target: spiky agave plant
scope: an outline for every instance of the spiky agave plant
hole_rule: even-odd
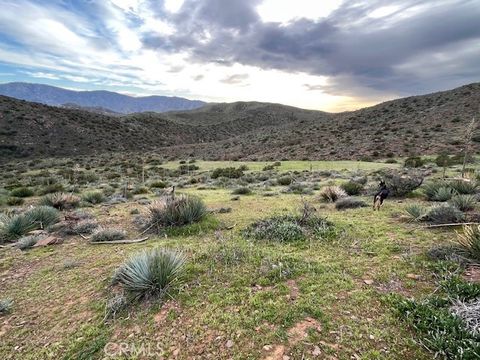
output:
[[[16,215],[8,213],[6,214],[0,214],[0,243],[7,241],[12,241],[22,236],[36,228],[35,223],[31,219],[19,214]]]
[[[174,199],[170,199],[154,203],[149,209],[150,212],[149,225],[158,229],[171,226],[182,226],[201,221],[207,214],[207,210],[205,205],[201,199],[191,196],[184,196],[182,195]]]
[[[57,209],[49,206],[39,206],[26,211],[23,215],[27,220],[34,224],[35,228],[45,228],[57,223],[61,220],[60,213]]]
[[[462,248],[472,257],[480,261],[480,225],[465,225],[463,228],[463,233],[457,232],[457,241]]]
[[[162,297],[169,293],[170,290],[181,281],[183,271],[186,259],[183,253],[168,249],[159,248],[149,250],[145,250],[133,256],[117,270],[113,278],[113,283],[121,285],[129,296],[135,300],[152,297]]]
[[[418,204],[409,204],[405,209],[406,213],[411,216],[411,218],[415,221],[421,221],[424,217],[426,215],[427,211],[424,207]]]

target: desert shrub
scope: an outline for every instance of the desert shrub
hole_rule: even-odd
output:
[[[10,206],[19,206],[21,205],[26,201],[22,198],[14,197],[10,197],[6,199],[6,204]]]
[[[149,207],[149,217],[148,226],[154,228],[158,231],[165,227],[180,226],[191,224],[203,220],[207,214],[207,210],[203,201],[197,197],[182,195],[175,198],[156,202]]]
[[[450,165],[451,163],[451,159],[449,155],[445,154],[441,154],[437,156],[435,160],[436,165],[440,167],[445,167]]]
[[[450,181],[449,186],[452,188],[459,194],[474,194],[477,192],[478,188],[478,184],[473,181],[455,180],[451,182]]]
[[[455,207],[448,204],[441,204],[443,205],[434,206],[429,209],[425,216],[426,220],[434,224],[458,223],[464,221],[465,217],[462,211],[461,211]]]
[[[48,193],[64,192],[65,190],[63,184],[59,183],[53,183],[55,184],[50,184],[43,187],[40,192],[41,195],[50,194]]]
[[[13,305],[13,301],[11,299],[7,299],[3,298],[1,299],[0,300],[0,314],[5,314],[10,312]]]
[[[148,188],[143,186],[140,186],[133,189],[132,193],[135,194],[147,194],[149,192]]]
[[[410,204],[412,205],[408,205],[405,209],[406,212],[413,220],[418,221],[424,220],[423,219],[427,212],[426,208],[418,204]]]
[[[296,194],[312,194],[313,192],[311,188],[306,185],[302,183],[293,183],[295,184],[291,184],[286,191],[286,192]]]
[[[162,181],[155,181],[151,183],[150,182],[150,187],[153,188],[158,188],[163,189],[167,187],[169,185],[166,182]]]
[[[124,294],[117,294],[107,300],[105,307],[105,313],[104,320],[113,319],[115,319],[117,315],[127,308],[128,304],[128,300],[125,296]]]
[[[477,203],[477,199],[476,196],[472,195],[454,195],[450,200],[450,204],[462,211],[471,211],[475,209]]]
[[[412,168],[416,168],[420,167],[424,165],[424,160],[421,158],[417,156],[413,157],[410,157],[405,160],[404,165],[406,167]]]
[[[320,194],[321,199],[327,202],[335,202],[339,199],[347,196],[347,194],[343,189],[338,186],[326,186],[321,189]]]
[[[480,335],[480,299],[474,299],[476,300],[465,302],[467,301],[456,301],[450,308],[450,312],[458,318],[460,318],[468,331],[472,334],[477,336]]]
[[[431,200],[440,202],[444,202],[450,200],[456,193],[454,189],[450,187],[444,186],[445,187],[440,187],[435,191]]]
[[[121,285],[130,297],[136,300],[144,298],[159,297],[161,298],[170,293],[173,288],[181,282],[186,258],[182,253],[173,250],[158,248],[149,250],[145,250],[133,256],[117,270],[113,278],[113,283]]]
[[[232,192],[232,194],[237,195],[248,195],[252,193],[251,189],[247,187],[241,187],[234,189]]]
[[[11,196],[16,197],[23,198],[33,196],[34,194],[33,190],[27,187],[19,187],[13,189],[10,194]]]
[[[47,206],[39,206],[28,210],[22,215],[29,221],[38,229],[43,229],[48,227],[60,221],[61,217],[59,211],[53,207]]]
[[[364,186],[361,184],[357,182],[352,181],[348,181],[340,185],[340,186],[347,194],[351,196],[358,195],[362,192]]]
[[[105,201],[105,197],[102,192],[98,191],[89,191],[91,192],[87,192],[82,195],[82,200],[88,203],[95,205],[95,204],[99,204]]]
[[[40,204],[53,207],[59,210],[64,210],[76,208],[80,203],[80,198],[76,195],[65,193],[53,193],[45,195],[40,201]]]
[[[314,210],[309,204],[305,203],[303,207],[301,215],[292,215],[276,216],[255,222],[243,230],[243,234],[246,238],[250,238],[256,240],[267,240],[279,242],[288,242],[303,241],[309,236],[322,239],[331,238],[334,234],[334,228],[333,224],[324,218],[314,214]]]
[[[283,186],[287,186],[291,184],[293,180],[291,176],[286,175],[278,178],[277,181],[278,184]]]
[[[403,174],[399,172],[393,171],[386,171],[388,172],[383,172],[382,177],[387,187],[390,191],[390,195],[393,197],[401,197],[407,195],[422,185],[423,181],[423,177],[420,175],[412,173]]]
[[[84,235],[93,233],[98,227],[99,226],[97,222],[93,220],[87,219],[78,222],[74,225],[72,226],[71,231],[74,234],[82,234]]]
[[[216,179],[221,177],[230,178],[239,178],[243,176],[244,174],[244,168],[240,167],[240,168],[229,167],[227,168],[218,168],[213,171],[211,175],[211,178]]]
[[[354,208],[367,207],[368,205],[362,200],[357,198],[351,197],[346,197],[338,200],[335,204],[335,208],[338,210],[352,209]]]
[[[38,241],[44,237],[45,236],[39,235],[31,235],[29,236],[25,236],[19,239],[15,244],[16,247],[21,250],[25,250],[30,248],[34,246]]]
[[[480,261],[480,225],[465,225],[463,228],[463,233],[457,232],[457,242],[468,255],[473,258]]]
[[[118,229],[100,229],[93,233],[93,234],[91,238],[90,239],[91,242],[106,242],[111,241],[124,240],[126,237],[126,232],[122,230]]]

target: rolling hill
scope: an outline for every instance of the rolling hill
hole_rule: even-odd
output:
[[[163,112],[178,110],[190,110],[206,105],[201,101],[193,100],[177,97],[158,96],[134,97],[107,91],[74,91],[47,85],[16,82],[12,83],[0,84],[0,95],[3,95],[19,99],[36,102],[48,105],[59,106],[66,104],[87,108],[101,108],[105,110],[125,114],[148,111]]]
[[[447,91],[399,99],[356,111],[335,114],[294,108],[277,104],[246,102],[223,104],[209,104],[196,110],[164,113],[141,113],[118,117],[75,109],[59,108],[0,96],[0,154],[2,161],[19,157],[66,156],[112,152],[135,152],[156,151],[170,158],[194,157],[215,160],[223,159],[264,160],[303,159],[350,159],[381,158],[419,154],[437,154],[443,151],[454,153],[461,151],[466,127],[473,117],[479,115],[480,94],[480,82]],[[479,151],[480,144],[474,143]]]

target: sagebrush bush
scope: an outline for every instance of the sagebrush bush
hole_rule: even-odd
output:
[[[278,178],[277,181],[278,184],[283,186],[287,186],[291,184],[293,180],[291,176],[286,175]]]
[[[28,236],[25,236],[19,239],[15,244],[16,247],[21,250],[25,250],[30,248],[32,247],[40,240],[45,237],[42,235],[32,235]]]
[[[469,256],[479,261],[480,261],[480,225],[465,225],[463,228],[463,233],[457,232],[457,243],[461,246],[463,250],[467,252]]]
[[[423,177],[416,173],[403,173],[395,171],[383,171],[382,174],[382,179],[384,180],[386,185],[389,190],[392,197],[402,197],[407,195],[422,185],[423,181]]]
[[[361,193],[364,187],[364,185],[360,183],[353,181],[349,181],[340,185],[340,186],[347,194],[351,196],[358,195]]]
[[[353,209],[355,208],[366,207],[369,206],[362,200],[357,198],[351,197],[340,198],[335,204],[335,208],[338,210]]]
[[[1,299],[0,300],[0,314],[5,314],[10,312],[13,305],[13,301],[11,299],[7,299],[3,298]]]
[[[227,168],[218,168],[213,171],[211,175],[211,179],[216,179],[221,177],[230,178],[240,178],[243,176],[244,172],[244,168],[240,167],[238,169],[233,167],[229,167]]]
[[[82,195],[82,200],[88,203],[93,204],[99,204],[105,201],[105,197],[102,192],[98,191],[89,191],[91,192],[87,192]]]
[[[34,194],[33,190],[27,187],[20,187],[12,190],[10,194],[11,196],[21,198],[33,196]]]
[[[234,189],[232,192],[232,194],[237,195],[248,195],[252,193],[252,190],[250,188],[246,187],[241,187]]]
[[[153,297],[162,297],[170,293],[170,290],[181,282],[186,259],[182,253],[172,250],[159,248],[149,250],[145,250],[133,256],[117,270],[113,278],[113,283],[121,285],[128,295],[132,298],[136,300]]]
[[[207,210],[203,201],[199,198],[191,196],[181,195],[173,199],[167,199],[163,201],[158,201],[152,204],[149,208],[149,217],[148,226],[160,231],[163,227],[181,226],[191,224],[203,220],[207,214]]]
[[[321,199],[327,202],[335,202],[341,198],[343,198],[347,196],[347,194],[343,189],[338,186],[333,185],[335,186],[326,186],[321,189],[320,194]]]
[[[429,209],[425,216],[426,220],[434,224],[439,224],[456,223],[464,221],[465,217],[464,213],[455,207],[451,205],[447,204],[441,204],[443,205],[434,206]]]
[[[6,200],[6,204],[10,206],[19,206],[23,204],[24,204],[25,200],[22,198],[14,197],[10,197]]]
[[[120,229],[100,229],[96,231],[95,231],[91,237],[90,240],[92,242],[106,242],[111,241],[124,240],[126,237],[126,232]]]
[[[158,188],[163,189],[167,187],[169,185],[166,182],[158,180],[159,181],[154,181],[148,185],[152,188]]]
[[[60,193],[54,193],[48,194],[41,198],[40,203],[42,205],[50,206],[55,208],[59,210],[67,210],[75,208],[80,204],[81,199],[77,196],[72,194],[59,192]]]
[[[411,216],[412,219],[416,221],[422,221],[427,212],[426,208],[418,204],[411,204],[407,206],[406,206],[405,210],[407,214]]]
[[[455,195],[450,199],[449,203],[462,211],[471,211],[475,209],[477,202],[477,197],[474,195]]]

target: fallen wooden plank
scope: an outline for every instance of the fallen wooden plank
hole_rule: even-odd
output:
[[[117,240],[111,241],[89,242],[91,244],[126,244],[139,243],[147,240],[150,237],[145,237],[143,238],[136,239],[130,240]]]
[[[429,228],[444,227],[455,226],[472,225],[480,225],[480,223],[476,222],[469,222],[467,223],[457,223],[441,224],[427,225],[423,227],[425,228]]]

